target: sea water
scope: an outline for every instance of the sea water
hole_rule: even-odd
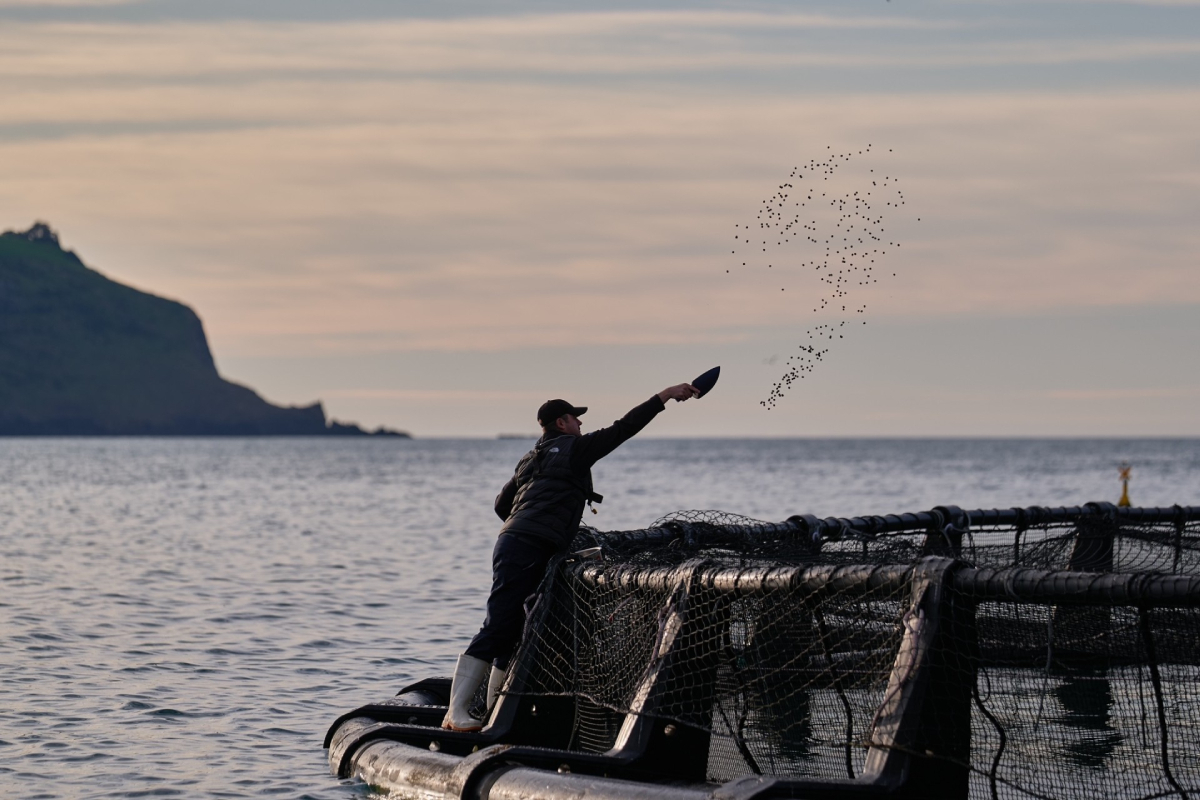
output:
[[[497,521],[492,500],[531,441],[343,439],[0,439],[0,798],[267,797],[342,799],[368,795],[363,785],[330,777],[321,741],[327,726],[343,711],[387,697],[409,681],[451,672],[454,659],[480,624]],[[1200,505],[1200,440],[677,440],[636,439],[595,468],[596,487],[606,498],[587,522],[604,530],[642,527],[674,509],[718,509],[770,521],[801,513],[838,516],[923,510],[944,503],[969,508],[1072,505],[1119,498],[1118,464],[1133,464],[1132,500],[1139,505]]]

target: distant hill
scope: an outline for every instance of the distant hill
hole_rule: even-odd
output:
[[[200,319],[190,307],[122,285],[85,266],[73,252],[63,250],[55,233],[42,222],[25,231],[0,233],[0,435],[367,435],[357,426],[327,421],[320,402],[301,407],[279,407],[264,400],[251,389],[222,379],[216,370]],[[381,429],[378,434],[408,436]]]

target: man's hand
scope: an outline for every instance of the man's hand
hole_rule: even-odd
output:
[[[660,399],[664,404],[670,399],[674,399],[678,402],[682,402],[694,397],[699,397],[700,391],[688,383],[682,383],[665,389],[657,394]]]

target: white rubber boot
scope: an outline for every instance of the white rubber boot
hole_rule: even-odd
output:
[[[502,670],[494,666],[491,670],[488,683],[487,698],[487,707],[488,715],[493,710],[500,690],[507,676],[507,670]]]
[[[458,731],[479,731],[484,724],[470,715],[469,708],[477,690],[484,679],[489,666],[488,662],[464,654],[459,656],[452,681],[448,711],[442,723],[443,728]]]

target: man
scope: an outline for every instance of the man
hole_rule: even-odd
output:
[[[603,499],[593,492],[591,466],[643,429],[663,409],[668,400],[684,401],[701,393],[690,384],[685,383],[667,388],[636,407],[611,426],[583,435],[579,418],[588,410],[559,399],[543,403],[536,416],[544,432],[533,449],[520,460],[514,473],[496,498],[495,511],[504,523],[493,552],[493,583],[482,628],[459,658],[453,678],[449,708],[442,727],[462,731],[480,730],[483,723],[470,715],[469,706],[490,665],[488,708],[493,704],[523,630],[525,600],[537,590],[550,558],[568,547],[579,526],[586,505]]]

